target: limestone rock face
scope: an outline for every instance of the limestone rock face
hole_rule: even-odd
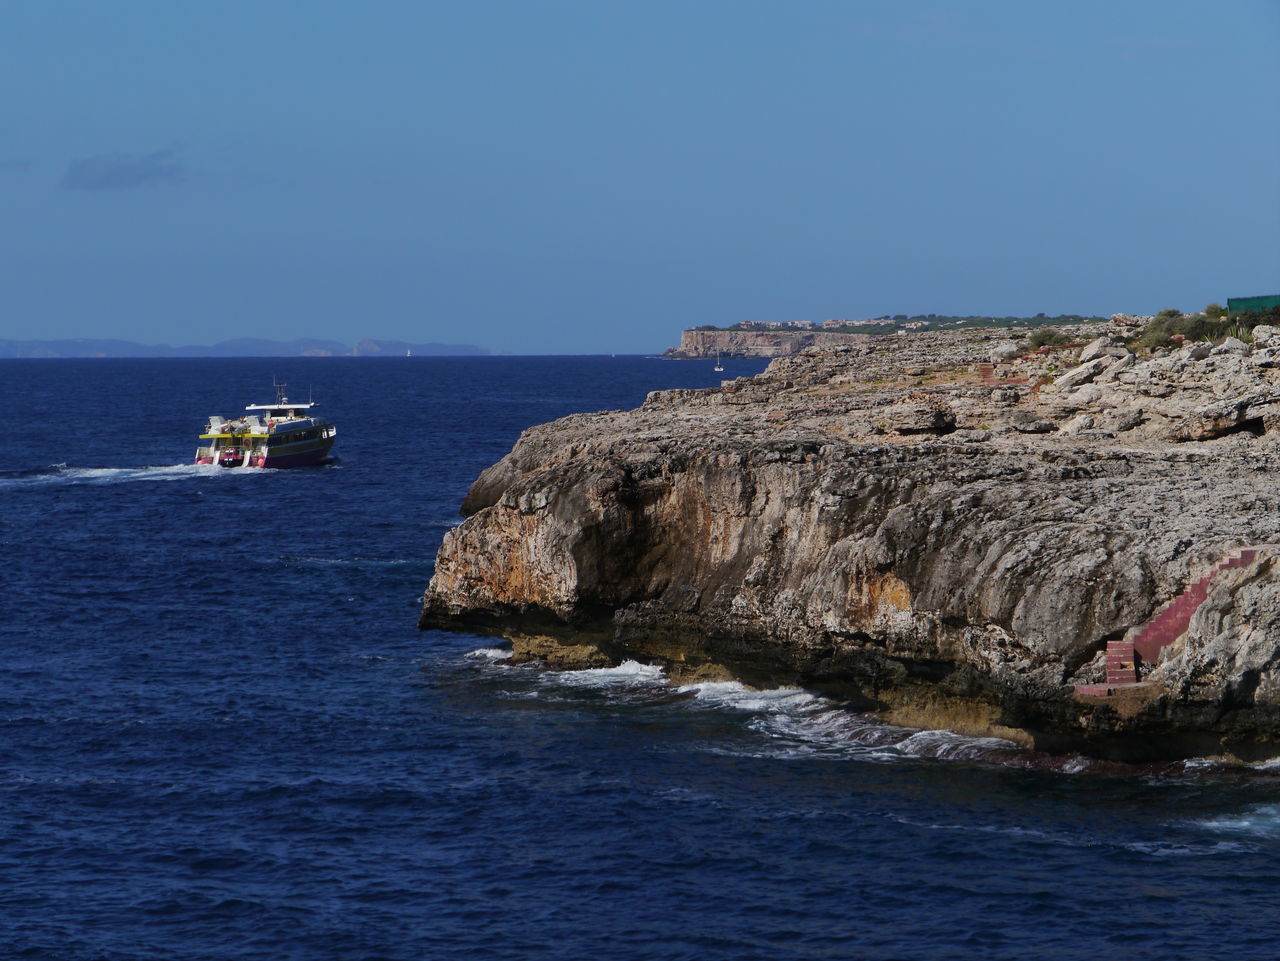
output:
[[[510,637],[520,656],[587,665],[634,656],[666,664],[673,676],[731,672],[752,683],[800,682],[836,692],[894,719],[1012,736],[1050,750],[1080,750],[1117,757],[1171,756],[1229,750],[1241,755],[1280,753],[1280,562],[1272,552],[1218,580],[1186,632],[1147,673],[1151,685],[1135,703],[1075,697],[1072,684],[1101,680],[1100,653],[1239,545],[1280,543],[1280,448],[1269,426],[1277,373],[1234,351],[1195,359],[1186,351],[1153,360],[1099,353],[1094,378],[1074,382],[1051,370],[1079,353],[1015,359],[995,377],[1016,383],[994,387],[976,368],[992,354],[982,334],[914,335],[907,357],[900,337],[779,358],[759,378],[731,380],[719,389],[655,391],[637,411],[578,415],[527,430],[509,455],[479,476],[463,506],[468,519],[444,538],[419,625]],[[1116,380],[1099,384],[1096,373],[1124,363]]]
[[[1254,343],[1261,346],[1266,346],[1271,344],[1280,338],[1280,328],[1269,325],[1258,325],[1252,329],[1252,335]]]
[[[1090,342],[1081,352],[1078,359],[1083,364],[1109,354],[1115,349],[1110,336],[1102,336]]]
[[[1181,642],[1167,650],[1157,676],[1180,694],[1214,706],[1246,733],[1258,723],[1252,715],[1262,715],[1273,725],[1280,719],[1280,593],[1275,587],[1280,573],[1280,553],[1270,553],[1255,564],[1238,571],[1215,588],[1193,617],[1191,628]]]
[[[684,359],[726,357],[752,358],[757,357],[769,358],[794,354],[808,347],[833,347],[864,342],[870,337],[866,334],[795,328],[764,330],[684,330],[679,346],[664,351],[665,356]]]

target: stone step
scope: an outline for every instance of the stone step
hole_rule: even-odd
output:
[[[1150,689],[1154,686],[1149,682],[1129,682],[1125,683],[1085,684],[1076,686],[1075,691],[1078,695],[1101,697],[1107,697],[1128,692],[1137,692]]]
[[[1129,640],[1108,642],[1105,657],[1107,685],[1077,685],[1077,692],[1099,696],[1111,693],[1115,685],[1138,684],[1136,666],[1139,661],[1156,662],[1161,650],[1186,632],[1195,613],[1206,600],[1214,579],[1222,571],[1246,566],[1254,561],[1259,553],[1258,549],[1241,547],[1232,550],[1209,571],[1159,608],[1147,623],[1131,635]]]
[[[1134,644],[1130,641],[1122,640],[1114,640],[1107,643],[1105,659],[1107,684],[1113,684],[1137,683],[1136,661]]]

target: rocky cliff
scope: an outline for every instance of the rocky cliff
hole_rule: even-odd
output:
[[[1198,344],[1141,358],[1098,328],[1072,332],[1087,345],[1037,351],[981,333],[918,334],[778,359],[759,377],[726,382],[720,389],[654,392],[637,411],[578,415],[527,430],[510,454],[479,476],[463,505],[467,520],[444,538],[419,626],[505,636],[522,656],[579,666],[635,657],[663,663],[675,677],[735,675],[759,684],[802,683],[839,694],[900,723],[997,734],[1050,751],[1075,750],[1125,759],[1231,752],[1245,758],[1280,753],[1280,551],[1280,496],[1273,479],[1280,466],[1280,352],[1261,330],[1257,343]],[[1250,560],[1215,577],[1185,632],[1138,669],[1141,683],[1107,696],[1082,695],[1076,687],[1106,679],[1106,643],[1136,633],[1164,603],[1241,545],[1264,545]]]
[[[743,358],[770,358],[791,355],[810,347],[833,347],[863,343],[871,338],[867,334],[826,332],[797,328],[770,330],[704,330],[694,329],[682,331],[680,346],[666,349],[664,356],[680,359],[713,358],[717,356]]]

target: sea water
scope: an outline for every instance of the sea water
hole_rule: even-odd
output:
[[[666,361],[628,358],[0,361],[0,394],[6,419],[0,473],[0,958],[112,961],[127,959],[519,959],[1276,958],[1280,927],[1280,770],[1201,761],[1142,769],[1037,755],[1002,741],[896,728],[804,689],[753,690],[732,682],[673,686],[652,664],[570,672],[513,664],[497,640],[414,629],[437,547],[471,481],[530,425],[576,411],[633,407],[653,388],[706,385],[761,369],[755,362]],[[270,399],[273,375],[296,397],[314,396],[340,428],[332,465],[292,471],[237,471],[190,465],[204,417]]]

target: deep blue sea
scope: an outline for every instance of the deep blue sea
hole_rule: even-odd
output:
[[[721,376],[707,362],[598,358],[0,361],[0,399],[5,417],[0,474],[0,958],[72,961],[274,959],[619,959],[1273,959],[1280,954],[1280,768],[1233,768],[1208,762],[1130,769],[1038,757],[998,742],[890,728],[803,690],[752,691],[733,683],[674,688],[646,664],[577,673],[507,665],[495,640],[415,630],[416,614],[437,547],[473,477],[507,451],[523,428],[570,412],[636,406],[651,388],[706,385],[762,367],[738,360]],[[312,393],[340,429],[331,466],[291,471],[235,471],[189,465],[206,416],[270,400],[273,374],[297,397]]]

